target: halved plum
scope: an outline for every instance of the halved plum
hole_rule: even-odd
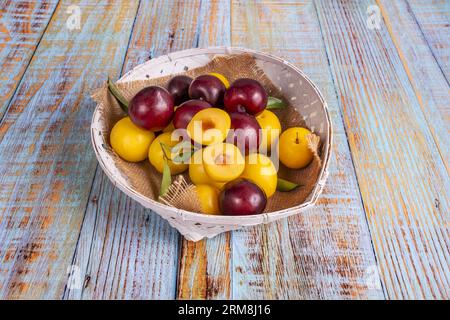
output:
[[[238,148],[232,144],[224,143],[219,143],[208,146],[203,149],[203,162],[204,168],[208,176],[215,181],[222,182],[227,182],[238,178],[244,170],[245,166],[245,160]]]
[[[191,139],[196,143],[202,145],[209,145],[222,142],[225,140],[231,123],[230,117],[224,110],[216,108],[207,108],[196,113],[192,118],[187,127],[187,131]]]

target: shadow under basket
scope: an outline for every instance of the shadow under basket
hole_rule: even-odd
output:
[[[280,119],[283,130],[293,126],[305,126],[320,138],[319,161],[320,165],[314,167],[310,165],[304,169],[293,171],[280,164],[279,176],[301,184],[298,190],[285,193],[279,192],[269,199],[266,211],[261,215],[241,216],[207,215],[180,209],[163,204],[157,200],[157,191],[162,177],[147,161],[137,164],[127,163],[118,157],[109,145],[109,135],[113,125],[124,115],[117,103],[110,95],[105,86],[94,93],[93,97],[98,103],[93,115],[91,126],[91,137],[94,150],[101,167],[112,183],[129,196],[165,219],[188,240],[197,241],[206,237],[211,238],[222,232],[238,229],[242,227],[268,223],[302,212],[314,205],[321,192],[327,179],[332,140],[332,127],[327,107],[321,93],[308,77],[299,69],[283,59],[264,53],[242,48],[216,47],[201,49],[191,49],[168,54],[141,64],[123,76],[116,84],[129,100],[135,93],[145,86],[158,84],[164,86],[173,75],[186,74],[193,77],[213,71],[222,73],[231,81],[241,77],[251,77],[261,82],[270,95],[283,99],[289,104],[288,109],[275,112]]]

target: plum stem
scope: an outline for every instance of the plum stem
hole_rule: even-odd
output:
[[[296,133],[296,138],[295,143],[298,144],[300,143],[299,139],[299,135],[297,131]]]

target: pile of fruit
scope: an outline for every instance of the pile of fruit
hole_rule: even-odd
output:
[[[195,187],[203,214],[246,215],[259,214],[263,212],[269,199],[277,190],[285,192],[295,189],[299,185],[277,177],[277,169],[270,157],[276,155],[284,166],[293,169],[305,168],[313,160],[313,154],[308,146],[307,137],[311,132],[306,128],[294,127],[281,132],[281,125],[279,119],[270,109],[282,108],[286,107],[282,100],[269,96],[262,85],[257,80],[245,78],[238,79],[230,85],[227,79],[219,73],[210,73],[193,79],[183,75],[175,76],[168,82],[166,88],[152,85],[139,91],[130,101],[126,100],[114,84],[108,80],[108,87],[128,116],[117,122],[110,133],[110,144],[117,154],[123,159],[130,162],[140,162],[148,158],[152,166],[162,174],[160,194],[164,196],[171,184],[171,176],[183,173],[187,170],[191,181]]]

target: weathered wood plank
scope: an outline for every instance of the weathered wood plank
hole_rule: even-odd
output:
[[[177,299],[231,299],[231,274],[230,272],[232,260],[230,246],[230,237],[231,233],[227,232],[219,235],[211,239],[203,240],[196,242],[192,242],[182,239],[182,249],[180,257],[179,281]]]
[[[78,269],[83,286],[79,287],[68,286],[62,298],[67,299],[170,299],[174,297],[178,254],[178,233],[169,226],[167,222],[154,213],[127,197],[113,186],[107,176],[98,167],[91,193],[73,263]]]
[[[80,267],[82,277],[90,281],[82,290],[67,290],[63,298],[80,298],[85,299],[112,298],[116,299],[133,298],[173,298],[181,295],[176,293],[178,258],[180,250],[183,262],[191,255],[198,256],[199,252],[210,252],[209,256],[216,257],[222,263],[215,267],[211,262],[208,268],[208,287],[219,296],[222,291],[222,286],[224,273],[221,265],[228,265],[226,251],[220,249],[225,241],[219,237],[211,241],[214,245],[202,249],[200,244],[188,244],[183,240],[183,249],[179,248],[179,234],[155,213],[144,209],[113,186],[98,168],[91,194],[91,201],[87,208],[86,215],[73,264]],[[213,38],[212,32],[218,32],[216,21],[223,13],[222,9],[218,10],[218,3],[193,2],[171,1],[149,2],[145,1],[140,4],[124,66],[124,72],[152,57],[206,43],[206,39]],[[190,264],[189,270],[183,269],[187,273],[202,273],[203,269]],[[180,279],[180,286],[185,282]]]
[[[367,217],[387,294],[392,299],[410,298],[449,298],[450,279],[448,214],[449,210],[448,193],[450,189],[448,173],[414,90],[409,81],[408,72],[386,27],[382,21],[379,29],[367,29],[367,8],[375,4],[371,1],[349,1],[340,3],[325,1],[317,1],[317,10],[338,95]]]
[[[2,118],[17,86],[23,75],[49,21],[58,3],[58,0],[41,1],[35,0],[22,1],[2,0],[0,3],[0,68],[1,72],[0,81],[0,95],[2,98],[0,104],[0,119]]]
[[[226,233],[218,236],[212,239],[207,239],[194,243],[183,239],[179,265],[177,298],[182,299],[227,299],[231,298],[231,280],[230,276],[231,266],[230,233]],[[230,2],[223,0],[216,0],[212,1],[202,1],[200,12],[200,32],[198,38],[198,43],[199,47],[203,47],[223,45],[230,45]]]
[[[433,53],[433,54],[446,78],[447,82],[450,82],[450,24],[450,5],[448,1],[444,0],[426,1],[428,0],[407,0],[409,5],[408,10],[413,13],[427,42]]]
[[[271,52],[287,59],[301,67],[318,85],[322,90],[330,108],[335,133],[333,154],[330,170],[330,176],[323,194],[316,207],[307,212],[279,222],[238,231],[232,233],[232,286],[233,298],[270,299],[359,298],[384,298],[379,280],[377,267],[366,222],[337,99],[314,7],[310,1],[293,1],[280,3],[265,1],[232,1],[232,45],[243,46]]]
[[[450,159],[450,145],[448,139],[450,131],[450,92],[448,84],[425,39],[416,20],[409,10],[406,1],[393,1],[378,0],[377,3],[379,7],[387,29],[404,67],[408,79],[412,86],[418,102],[426,120],[427,125],[432,135],[445,166],[449,172],[447,159]]]
[[[0,126],[0,259],[1,263],[0,278],[0,298],[61,298],[67,279],[67,270],[70,266],[85,210],[96,165],[96,161],[89,142],[89,126],[94,105],[89,96],[91,89],[105,80],[106,74],[117,76],[124,57],[138,3],[134,1],[122,1],[106,2],[68,1],[59,5],[20,83]],[[69,16],[67,10],[70,5],[77,5],[81,14],[81,29],[69,30],[66,23]]]

